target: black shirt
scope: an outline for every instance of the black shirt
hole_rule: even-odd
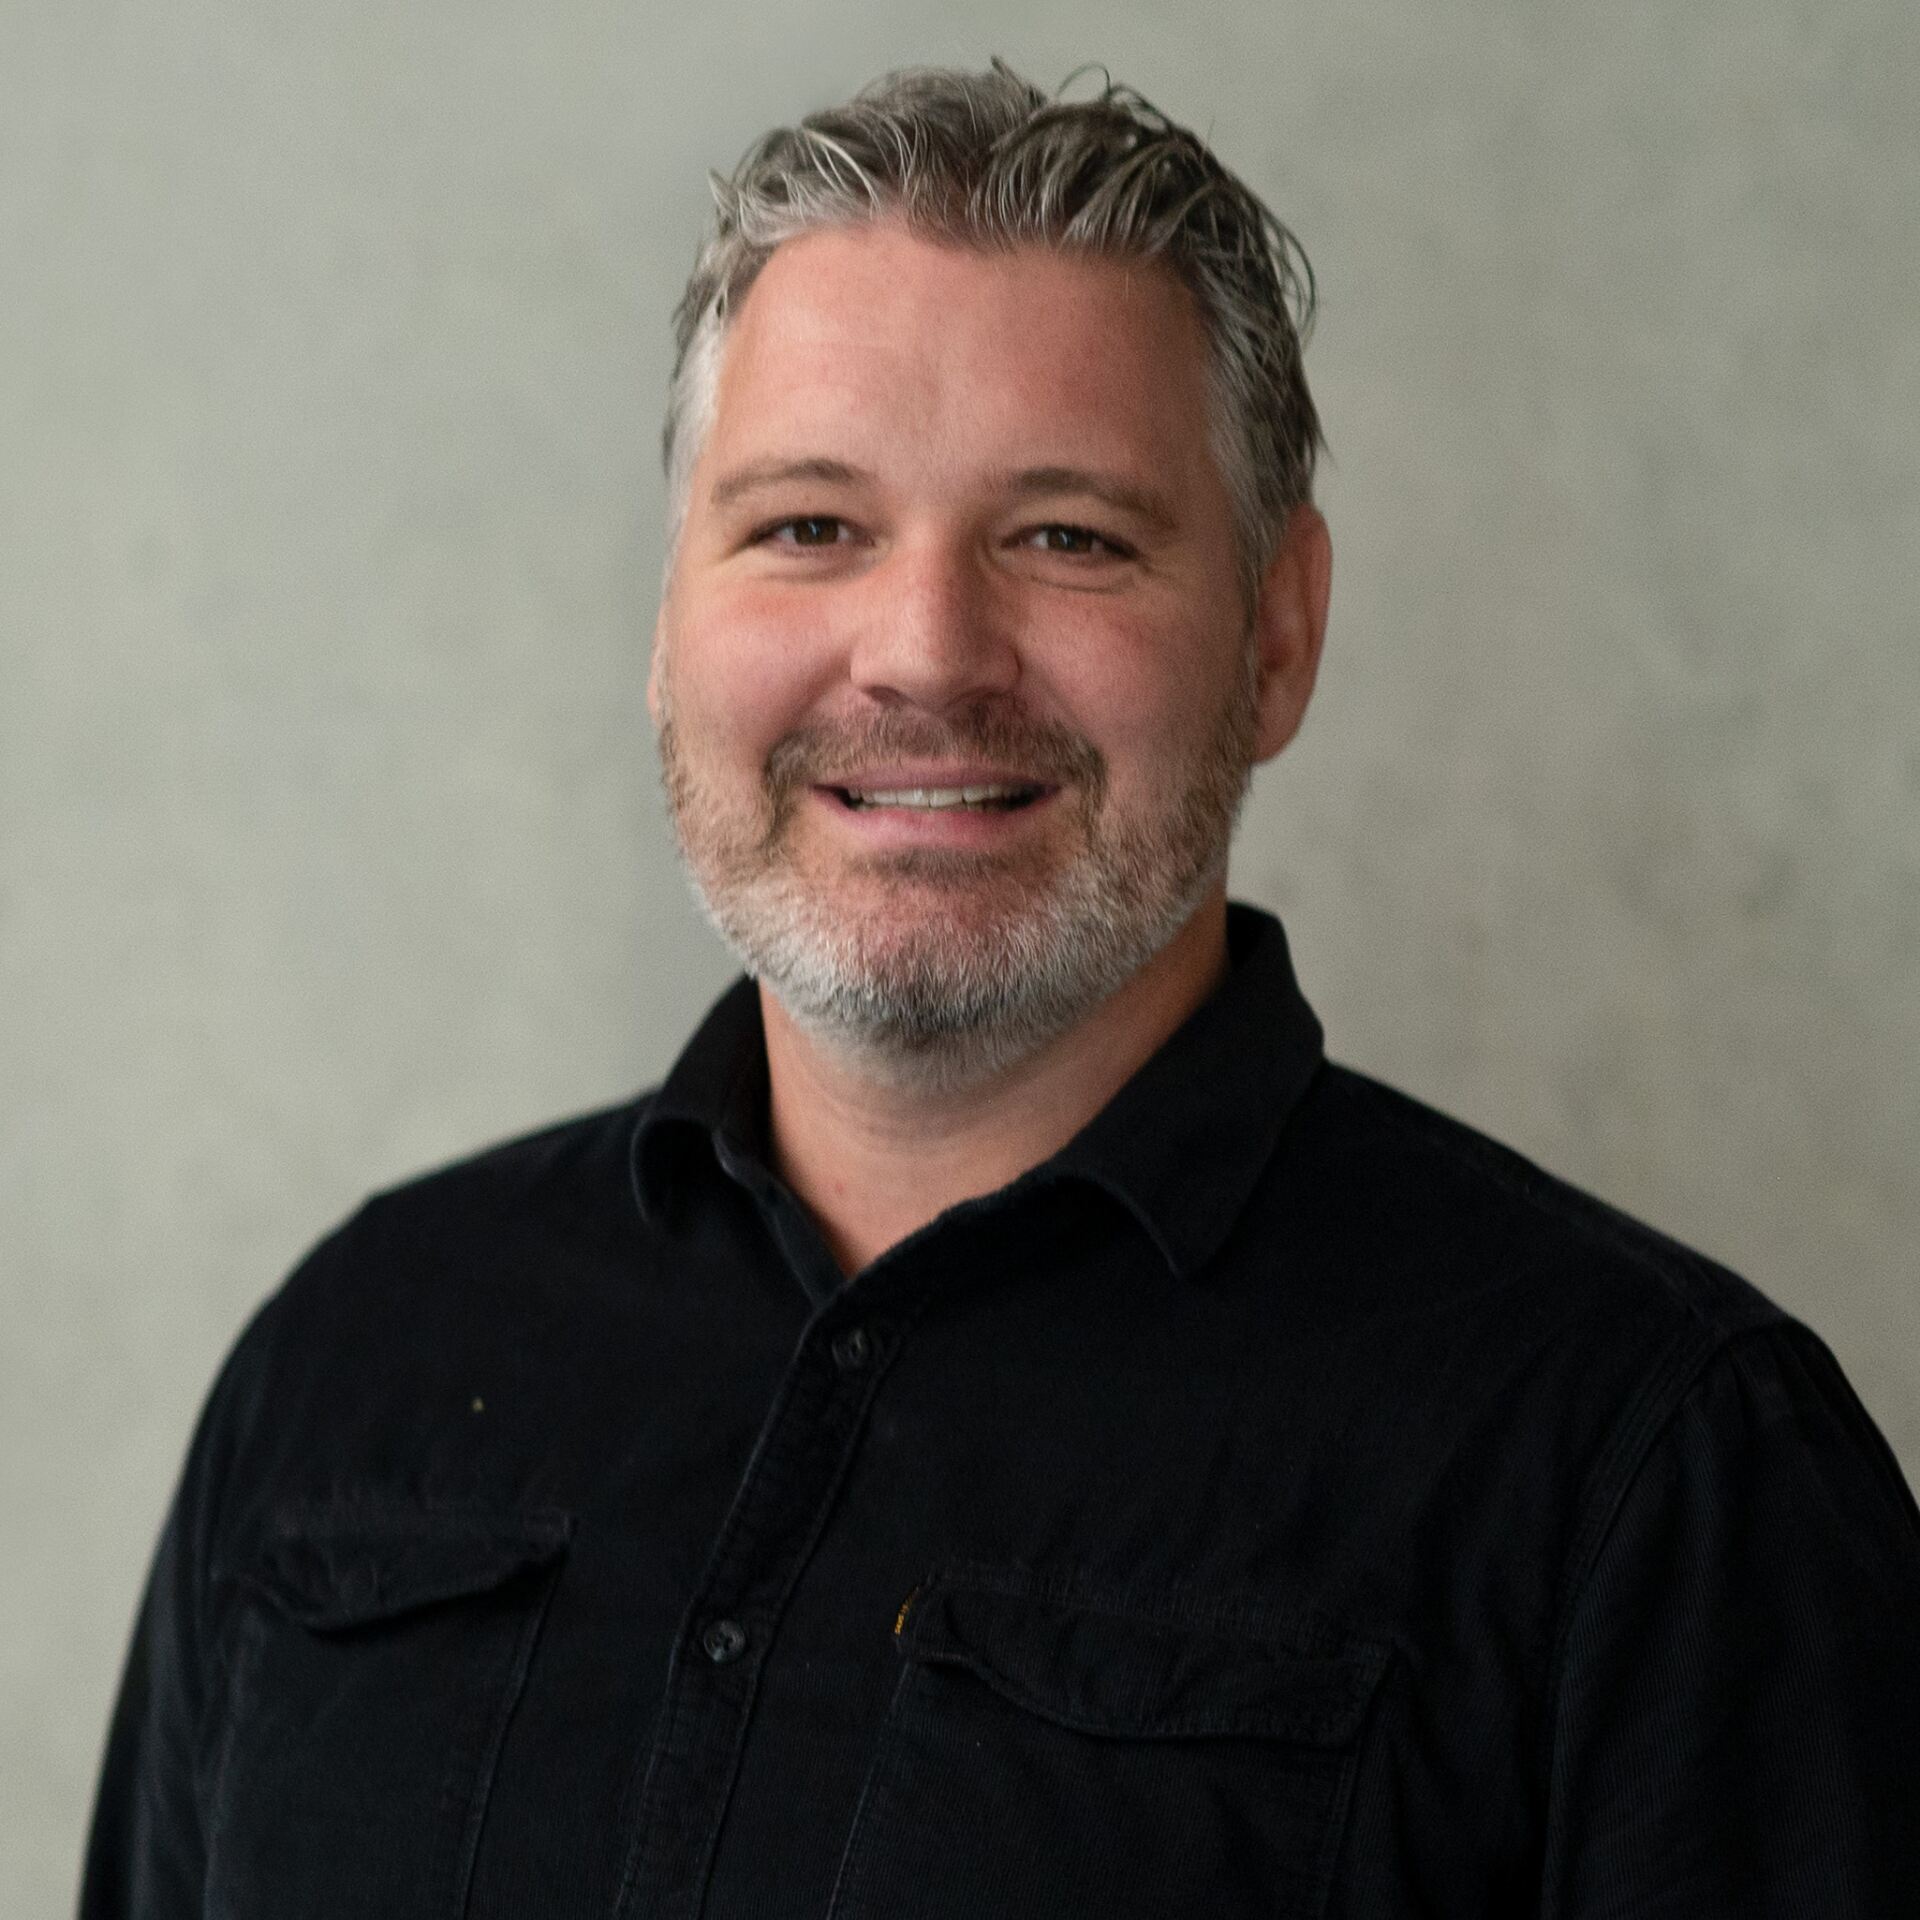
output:
[[[1920,1518],[1894,1460],[1819,1339],[1743,1282],[1397,1093],[1326,1062],[1276,921],[1236,906],[1229,979],[1074,1142],[1003,1190],[952,1209],[844,1283],[814,1225],[765,1164],[765,1062],[755,992],[743,981],[715,1007],[662,1089],[379,1195],[319,1247],[249,1326],[210,1396],[156,1560],[112,1729],[81,1906],[86,1916],[888,1919],[1009,1914],[1131,1916],[1896,1916],[1920,1912]]]

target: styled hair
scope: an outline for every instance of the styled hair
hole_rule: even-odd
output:
[[[1132,89],[1108,81],[1096,97],[1072,101],[1049,97],[996,58],[985,73],[925,67],[886,74],[846,102],[763,136],[728,176],[712,175],[715,215],[674,318],[677,351],[662,441],[669,497],[668,555],[678,542],[693,464],[712,417],[724,331],[761,268],[780,244],[808,232],[894,218],[933,240],[989,252],[1033,246],[1110,258],[1162,261],[1195,296],[1210,349],[1211,445],[1233,503],[1238,554],[1249,604],[1293,507],[1309,499],[1316,456],[1324,442],[1301,362],[1315,302],[1311,268],[1296,238],[1193,132],[1175,124]]]

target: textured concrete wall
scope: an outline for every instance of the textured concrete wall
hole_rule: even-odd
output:
[[[1091,56],[1205,129],[1305,235],[1325,292],[1310,369],[1336,449],[1322,492],[1338,549],[1334,627],[1319,705],[1298,748],[1258,787],[1237,865],[1238,891],[1284,909],[1335,1047],[1743,1268],[1827,1335],[1914,1475],[1920,1464],[1919,1196],[1920,652],[1917,36],[1911,0],[1632,0],[1597,10],[1478,4],[975,5],[962,31],[933,0],[337,4],[305,9],[217,0],[153,10],[0,2],[0,1647],[0,1912],[65,1907],[104,1718],[138,1583],[199,1395],[243,1315],[310,1240],[372,1185],[652,1078],[726,973],[678,887],[660,820],[641,688],[659,551],[654,450],[671,306],[696,240],[706,166],[888,64],[1005,55],[1047,83]]]

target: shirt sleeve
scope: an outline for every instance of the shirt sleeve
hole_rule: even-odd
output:
[[[211,1659],[207,1632],[206,1589],[212,1539],[259,1374],[260,1353],[275,1302],[270,1301],[258,1313],[229,1356],[204,1406],[149,1570],[111,1719],[84,1865],[79,1905],[80,1920],[187,1920],[204,1912],[205,1853],[198,1752]]]
[[[1795,1322],[1736,1336],[1703,1368],[1637,1464],[1615,1504],[1567,1617],[1553,1709],[1542,1915],[1551,1920],[1879,1920],[1920,1912],[1920,1515],[1891,1452],[1821,1341]]]

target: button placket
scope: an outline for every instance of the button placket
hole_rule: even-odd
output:
[[[720,1826],[743,1744],[760,1668],[794,1585],[825,1522],[864,1428],[866,1413],[899,1343],[894,1329],[870,1319],[828,1330],[816,1321],[803,1335],[751,1457],[678,1644],[694,1658],[675,1658],[660,1713],[617,1911],[626,1920],[693,1920],[705,1896]]]

